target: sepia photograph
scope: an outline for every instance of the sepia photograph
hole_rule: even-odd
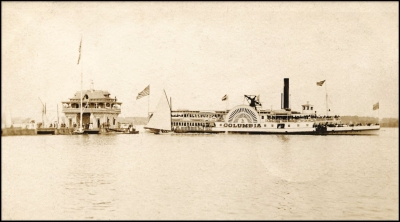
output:
[[[1,219],[6,220],[399,220],[399,2],[190,2],[23,2],[1,1],[2,59],[1,84]]]

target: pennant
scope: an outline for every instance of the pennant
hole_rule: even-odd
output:
[[[227,94],[222,97],[222,101],[224,101],[228,99],[228,95]]]
[[[373,110],[375,110],[379,109],[379,102],[373,105]]]
[[[138,94],[136,98],[136,100],[137,100],[145,96],[150,95],[150,85],[148,85],[142,92],[138,93]]]
[[[322,80],[324,81],[320,81],[316,83],[318,87],[319,86],[322,86],[326,80]]]

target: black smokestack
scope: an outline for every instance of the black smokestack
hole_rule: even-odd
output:
[[[289,108],[289,78],[284,78],[284,99],[283,97],[284,101],[284,107],[282,108],[287,109]]]

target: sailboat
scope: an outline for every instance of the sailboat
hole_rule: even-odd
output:
[[[153,133],[158,134],[168,132],[172,131],[171,130],[171,108],[168,99],[164,89],[164,96],[161,96],[161,97],[155,111],[153,113],[148,123],[148,124],[143,128],[148,130]]]
[[[10,128],[12,125],[11,111],[8,108],[8,112],[5,112],[4,115],[4,123],[2,120],[2,129],[5,128]],[[3,121],[3,118],[2,119]]]
[[[48,127],[46,127],[45,122],[46,108],[46,104],[43,104],[43,103],[39,97],[39,99],[42,103],[42,123],[39,128],[38,127],[36,133],[39,134],[49,134],[54,135],[56,130],[56,128]]]

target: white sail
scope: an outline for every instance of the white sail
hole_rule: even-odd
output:
[[[161,96],[160,100],[153,114],[148,123],[145,127],[150,129],[167,130],[171,131],[171,112],[167,97],[165,96]]]
[[[7,111],[5,111],[2,116],[2,128],[10,128],[12,124],[11,113],[9,109],[7,113]]]

